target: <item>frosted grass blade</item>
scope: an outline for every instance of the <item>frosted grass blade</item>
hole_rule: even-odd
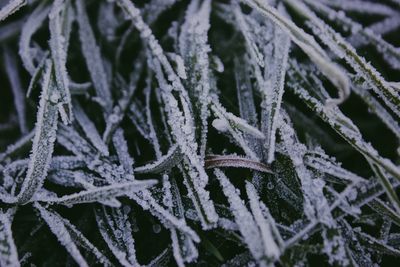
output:
[[[358,55],[355,49],[341,37],[341,35],[335,32],[332,28],[327,25],[302,3],[296,0],[284,0],[302,15],[308,19],[312,26],[313,31],[317,35],[330,47],[332,51],[340,57],[345,59],[349,64],[359,75],[365,79],[372,88],[382,99],[386,104],[396,115],[400,117],[400,98],[398,93],[394,89],[389,86],[387,82],[375,68],[362,57]]]
[[[235,155],[208,155],[205,159],[205,167],[206,169],[213,168],[232,167],[237,168],[245,168],[254,170],[266,173],[272,173],[271,169],[266,165],[260,162],[254,160],[239,156]]]
[[[81,127],[90,141],[103,155],[108,156],[109,154],[108,148],[106,144],[104,143],[93,122],[91,121],[82,108],[78,103],[74,103],[74,111],[75,117]]]
[[[0,13],[0,21],[2,21],[20,9],[20,8],[26,4],[26,0],[9,0],[7,4],[1,8]]]
[[[167,171],[178,164],[182,159],[182,155],[181,154],[178,146],[174,145],[168,150],[167,154],[159,158],[156,162],[148,164],[144,166],[137,167],[134,169],[135,173],[158,173]]]
[[[3,211],[0,211],[0,266],[16,267],[20,267],[20,263],[18,258],[17,251],[12,235],[11,227],[11,223],[7,213],[3,213]]]
[[[66,42],[67,38],[65,30],[63,27],[65,21],[61,14],[69,7],[64,3],[64,0],[56,0],[53,4],[49,14],[49,26],[51,38],[49,42],[51,55],[54,66],[55,81],[57,85],[59,94],[59,102],[58,107],[62,121],[66,124],[72,121],[72,110],[71,97],[69,87],[69,80],[66,67],[67,55],[67,46]]]
[[[81,44],[82,50],[86,63],[88,69],[94,86],[95,87],[97,96],[104,101],[105,105],[104,107],[106,111],[110,112],[111,108],[111,94],[108,82],[107,77],[101,56],[99,47],[97,46],[95,37],[92,29],[89,23],[89,20],[85,8],[85,1],[79,0],[76,3],[77,16],[77,20],[79,27],[79,36]]]
[[[335,104],[339,104],[345,100],[349,96],[350,92],[348,77],[343,70],[330,60],[325,52],[318,44],[313,37],[305,32],[291,21],[282,16],[277,10],[268,4],[259,0],[241,0],[257,10],[280,26],[282,30],[286,32],[291,38],[309,57],[320,69],[323,74],[339,89],[339,95],[338,99],[330,99],[330,103]]]
[[[22,204],[28,202],[32,197],[36,191],[40,189],[46,177],[52,156],[56,134],[58,119],[58,109],[57,104],[59,93],[55,83],[52,68],[53,65],[48,61],[46,65],[46,70],[43,78],[42,89],[35,128],[35,134],[33,140],[32,151],[30,156],[30,160],[26,177],[23,183],[20,191],[17,197],[17,201]]]
[[[58,214],[50,212],[39,204],[35,203],[34,205],[36,209],[38,209],[42,218],[48,225],[52,233],[56,236],[58,240],[65,248],[80,267],[87,267],[89,266],[77,247],[63,222],[61,218]]]
[[[86,190],[80,192],[58,198],[43,198],[39,201],[46,202],[52,204],[58,204],[62,205],[71,206],[76,204],[87,203],[109,200],[119,196],[122,196],[130,192],[134,192],[139,191],[156,184],[156,180],[147,180],[143,181],[139,181],[129,182],[119,184],[115,184]]]
[[[17,60],[13,54],[12,50],[8,46],[3,46],[4,53],[3,53],[5,61],[5,67],[12,90],[14,98],[14,104],[16,108],[20,130],[22,134],[26,134],[28,131],[26,119],[26,108],[25,99],[22,87],[21,80],[19,73],[18,74]]]
[[[22,60],[24,67],[32,76],[34,72],[35,74],[35,69],[38,69],[34,65],[34,57],[32,54],[33,50],[31,46],[32,37],[40,28],[47,17],[50,10],[50,8],[45,6],[44,4],[40,4],[33,12],[29,17],[27,21],[23,26],[19,42],[19,54]]]

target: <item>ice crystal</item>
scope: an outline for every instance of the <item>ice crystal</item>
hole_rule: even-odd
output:
[[[51,1],[25,0],[2,0],[0,4],[0,172],[0,266],[267,266],[376,266],[399,265],[400,223],[400,146],[400,51],[398,39],[400,28],[400,0],[147,0],[57,0]]]

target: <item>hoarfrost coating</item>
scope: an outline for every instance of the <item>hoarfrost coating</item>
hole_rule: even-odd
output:
[[[0,7],[0,266],[57,266],[65,264],[83,266],[315,266],[377,266],[400,265],[400,198],[400,119],[400,4],[399,0],[186,0],[100,0],[96,1],[70,0],[41,1],[2,0]]]

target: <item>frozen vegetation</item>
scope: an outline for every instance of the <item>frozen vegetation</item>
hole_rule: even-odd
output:
[[[228,266],[400,266],[400,0],[20,0],[0,0],[0,266]]]

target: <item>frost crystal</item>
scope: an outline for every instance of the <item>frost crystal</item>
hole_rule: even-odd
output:
[[[92,0],[1,0],[0,5],[0,123],[0,266],[147,266],[155,267],[178,266],[307,266],[315,264],[334,266],[382,266],[388,263],[396,264],[400,257],[400,167],[400,50],[397,39],[400,29],[400,0],[185,0]]]

